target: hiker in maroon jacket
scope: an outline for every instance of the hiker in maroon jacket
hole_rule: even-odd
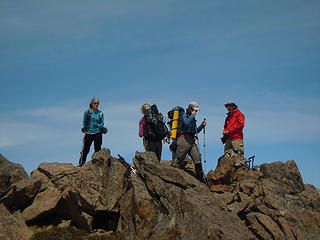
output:
[[[222,140],[225,145],[224,150],[224,155],[232,157],[232,156],[237,155],[244,157],[244,151],[243,134],[243,130],[245,123],[245,117],[243,113],[241,113],[236,104],[232,102],[229,102],[225,104],[225,106],[228,111],[225,121]]]
[[[143,144],[145,148],[146,151],[151,151],[155,153],[160,163],[161,160],[162,150],[162,141],[160,140],[150,139],[146,136],[145,136],[147,125],[147,123],[146,118],[151,115],[150,110],[150,105],[148,104],[143,104],[141,108],[141,112],[143,115],[139,122],[139,137],[143,137]]]

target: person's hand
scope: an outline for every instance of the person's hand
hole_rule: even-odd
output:
[[[170,139],[168,138],[164,140],[167,142],[165,143],[170,144]]]
[[[94,124],[96,125],[93,125],[94,128],[98,128],[98,125]]]
[[[202,124],[205,128],[206,124],[206,122],[205,118],[202,122]]]
[[[84,127],[80,130],[84,133],[86,132],[86,128]]]

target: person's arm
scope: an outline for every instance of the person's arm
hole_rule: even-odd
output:
[[[143,117],[139,122],[139,137],[143,137],[144,135],[145,121],[145,120]]]
[[[86,121],[87,115],[89,110],[85,110],[87,111],[84,111],[83,118],[83,127],[87,127],[84,125],[86,125]]]
[[[83,119],[83,125],[81,126],[83,126],[81,130],[84,134],[87,130],[86,127],[86,120],[88,112],[88,110],[84,112]]]
[[[203,123],[200,123],[202,124],[198,127],[197,128],[197,133],[201,132],[201,131],[204,127]]]
[[[101,118],[100,120],[99,118],[99,123],[97,124],[98,128],[102,128],[104,125],[104,115],[102,111],[101,114]],[[99,117],[100,118],[100,114]]]
[[[228,117],[226,117],[224,125],[224,130],[228,129],[227,128],[227,121]]]

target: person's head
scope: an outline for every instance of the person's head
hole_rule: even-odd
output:
[[[147,113],[147,109],[151,108],[150,107],[150,105],[146,103],[142,105],[141,109],[141,113],[144,115],[148,114]]]
[[[195,110],[195,111],[199,111],[200,110],[199,106],[197,102],[191,101],[193,102],[190,102],[188,106],[187,111],[191,113],[192,112]]]
[[[94,98],[91,99],[89,106],[89,108],[93,109],[97,109],[99,105],[99,99],[98,99],[94,97]]]
[[[228,111],[231,112],[233,110],[238,108],[236,104],[233,102],[228,102],[224,105]]]

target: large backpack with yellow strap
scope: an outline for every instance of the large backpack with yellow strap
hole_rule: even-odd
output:
[[[168,117],[169,121],[167,123],[171,131],[170,137],[172,140],[172,144],[170,145],[170,149],[171,151],[175,151],[177,146],[176,143],[177,139],[182,133],[182,126],[183,124],[181,118],[185,111],[182,107],[178,106],[177,106],[168,112]]]

